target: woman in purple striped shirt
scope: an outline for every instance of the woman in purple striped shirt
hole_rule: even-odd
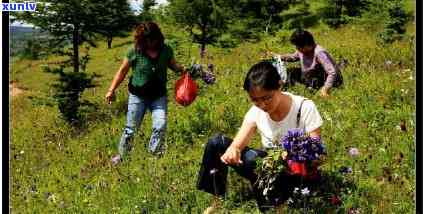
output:
[[[319,45],[315,43],[313,36],[310,32],[303,30],[297,30],[291,35],[290,39],[291,43],[296,46],[297,51],[292,54],[287,54],[281,55],[281,61],[291,62],[300,61],[301,65],[301,69],[293,69],[290,73],[290,82],[292,83],[296,81],[304,84],[308,87],[319,89],[320,87],[320,95],[324,97],[328,96],[331,88],[340,86],[343,82],[341,73],[337,64],[327,51]]]

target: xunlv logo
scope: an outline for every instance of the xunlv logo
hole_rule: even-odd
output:
[[[2,5],[2,10],[0,11],[35,11],[36,9],[36,2],[26,2],[22,3],[1,3]]]

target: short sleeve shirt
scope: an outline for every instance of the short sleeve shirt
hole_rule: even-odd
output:
[[[279,121],[275,121],[270,118],[269,114],[259,108],[255,106],[252,106],[247,113],[244,118],[244,122],[255,123],[259,132],[261,136],[262,146],[265,148],[274,148],[283,136],[284,137],[288,132],[288,130],[296,128],[302,129],[306,132],[310,132],[322,126],[323,121],[313,101],[300,96],[294,95],[290,93],[286,92],[282,92],[282,93],[290,96],[293,101],[290,109],[288,113],[283,120]],[[304,100],[301,109],[301,115],[299,125],[297,128],[297,114],[299,110],[302,100]]]
[[[132,77],[131,84],[137,87],[141,87],[149,81],[155,79],[159,81],[162,85],[166,86],[167,78],[167,68],[169,64],[170,60],[174,58],[174,54],[172,48],[166,44],[165,44],[162,49],[160,53],[159,58],[156,60],[151,59],[140,52],[136,51],[134,47],[130,48],[127,53],[126,56],[132,69]]]

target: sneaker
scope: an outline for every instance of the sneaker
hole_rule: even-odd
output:
[[[218,213],[218,212],[222,206],[222,199],[218,197],[214,197],[212,203],[212,205],[208,207],[208,208],[204,210],[203,214],[213,214]]]
[[[218,208],[214,206],[211,206],[209,207],[205,210],[204,210],[203,214],[212,214],[217,213]]]
[[[122,162],[122,159],[120,155],[119,154],[114,156],[111,158],[112,165],[115,166]]]
[[[154,151],[149,150],[149,152],[157,158],[159,158],[163,157],[167,149],[166,147],[168,147],[164,144],[160,144],[156,150]]]

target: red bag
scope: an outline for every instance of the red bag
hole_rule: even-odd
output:
[[[184,73],[181,78],[176,81],[175,88],[175,94],[176,102],[183,106],[187,106],[191,104],[195,99],[197,95],[197,85],[193,79],[191,77],[189,73]]]
[[[289,160],[288,161],[288,167],[290,168],[291,174],[295,174],[300,175],[306,177],[308,173],[307,174],[307,169],[305,165],[305,163]]]
[[[308,169],[305,162],[299,162],[291,160],[288,160],[288,166],[290,170],[290,174],[297,175],[301,175],[302,177],[314,179],[317,175],[318,177],[318,170],[317,168],[318,166],[314,164],[311,167],[311,169]]]

